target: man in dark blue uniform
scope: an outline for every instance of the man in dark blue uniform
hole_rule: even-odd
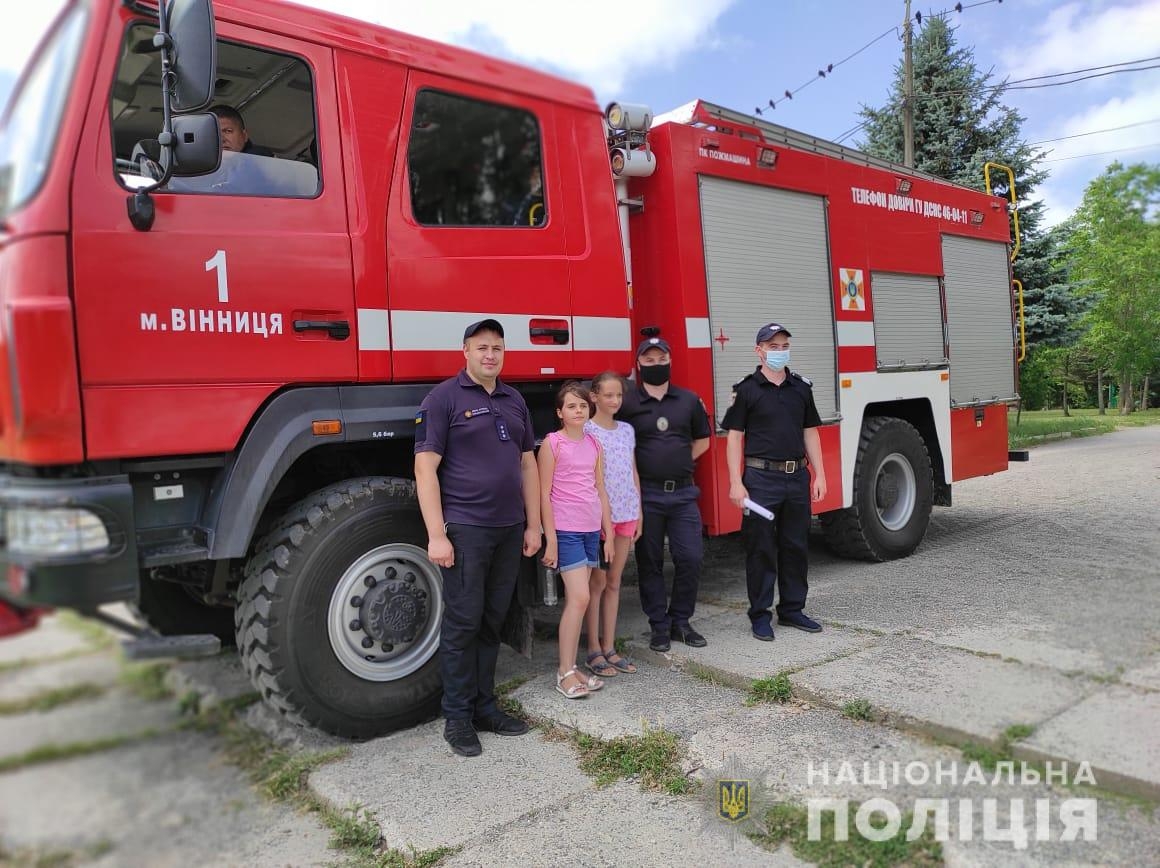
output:
[[[826,482],[817,427],[821,424],[808,379],[788,369],[791,333],[779,323],[768,323],[757,332],[756,349],[761,366],[734,386],[734,399],[721,424],[727,429],[727,463],[730,479],[730,500],[741,509],[747,497],[773,514],[772,522],[749,509],[742,522],[751,623],[754,637],[765,642],[775,639],[771,623],[775,584],[780,594],[777,610],[779,624],[817,633],[823,628],[803,613],[807,593],[808,548],[807,544],[812,502],[825,498]],[[812,486],[806,458],[815,471]]]
[[[483,751],[476,730],[516,737],[528,731],[527,724],[500,711],[493,690],[502,626],[514,595],[521,555],[534,556],[541,544],[538,471],[534,455],[534,434],[529,409],[520,393],[499,381],[504,355],[504,327],[492,318],[469,325],[464,334],[465,369],[437,386],[426,396],[416,417],[415,472],[419,502],[429,538],[428,557],[442,569],[444,604],[440,646],[446,740],[455,753],[476,757]]]
[[[636,435],[636,459],[641,482],[643,532],[635,547],[642,607],[650,621],[652,650],[669,652],[671,637],[696,648],[706,645],[705,638],[691,627],[703,558],[702,523],[697,501],[700,492],[693,480],[695,461],[709,449],[711,430],[707,412],[697,394],[670,384],[671,360],[669,343],[657,336],[643,341],[636,350],[640,384],[626,391],[618,418],[632,424]],[[664,541],[667,534],[675,572],[670,602],[663,574]]]

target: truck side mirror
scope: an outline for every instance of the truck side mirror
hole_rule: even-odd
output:
[[[209,174],[217,170],[221,161],[220,129],[217,116],[211,112],[179,115],[173,118],[173,175],[187,177]]]
[[[175,74],[175,86],[173,94],[173,109],[178,112],[196,111],[205,107],[214,95],[217,67],[215,26],[211,0],[171,0],[168,4],[168,31],[173,49],[173,70]]]

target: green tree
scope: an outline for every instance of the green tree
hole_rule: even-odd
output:
[[[1135,381],[1147,381],[1160,362],[1160,308],[1156,301],[1156,281],[1160,271],[1160,221],[1156,212],[1160,204],[1160,166],[1139,164],[1126,167],[1115,162],[1089,184],[1074,218],[1075,227],[1071,247],[1071,269],[1093,304],[1085,318],[1089,327],[1084,341],[1100,365],[1114,373],[1119,383],[1121,415],[1133,410]]]

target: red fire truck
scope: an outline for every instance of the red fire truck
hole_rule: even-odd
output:
[[[555,426],[552,398],[561,381],[612,368],[629,373],[638,332],[656,328],[673,346],[675,380],[696,390],[719,421],[734,383],[752,369],[754,332],[772,318],[794,329],[794,367],[814,381],[830,495],[816,507],[830,543],[842,554],[880,560],[908,555],[922,540],[933,504],[949,504],[953,482],[1007,469],[1006,406],[1017,394],[1008,202],[699,101],[656,119],[643,107],[615,105],[602,113],[587,88],[485,56],[274,0],[76,0],[63,11],[19,82],[0,133],[0,536],[0,625],[26,626],[28,609],[63,606],[110,620],[101,604],[130,601],[150,625],[127,647],[136,656],[198,654],[233,640],[264,699],[294,718],[346,736],[372,736],[436,713],[441,577],[427,559],[412,477],[413,414],[430,386],[462,367],[458,336],[467,322],[494,315],[507,327],[506,379],[524,392],[542,435]],[[741,517],[728,501],[723,435],[697,471],[708,534],[736,531]],[[527,609],[554,589],[529,558],[509,624],[516,645],[530,637]],[[221,152],[212,101],[242,112],[247,148]]]

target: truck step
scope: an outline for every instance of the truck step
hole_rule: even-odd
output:
[[[181,542],[181,543],[144,548],[141,553],[141,563],[145,568],[201,561],[208,559],[209,553],[208,548],[192,542]]]
[[[122,642],[122,648],[126,659],[136,661],[162,659],[191,659],[214,656],[221,651],[221,639],[211,634],[201,634],[170,636],[162,636],[154,634],[147,634]]]

